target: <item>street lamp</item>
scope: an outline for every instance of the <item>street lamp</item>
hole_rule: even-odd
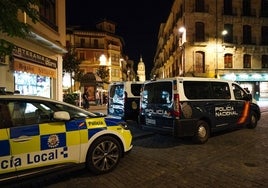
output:
[[[218,63],[218,55],[219,51],[218,47],[219,49],[218,38],[218,34],[216,37],[216,63],[215,74],[215,78],[219,78]],[[222,42],[221,47],[224,41],[224,36],[228,34],[228,31],[227,30],[223,30],[221,33],[222,38]]]
[[[180,34],[181,32],[181,37],[180,46],[182,50],[182,74],[184,77],[185,73],[185,61],[186,63],[185,56],[185,49],[186,35],[186,31],[185,27],[180,27],[178,31],[179,31]]]

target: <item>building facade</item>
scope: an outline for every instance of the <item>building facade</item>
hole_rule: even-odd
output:
[[[30,25],[31,31],[27,38],[10,37],[2,33],[0,35],[0,40],[14,45],[12,56],[5,58],[1,58],[0,67],[0,88],[13,92],[17,90],[22,94],[37,95],[55,99],[62,100],[62,55],[67,52],[64,47],[65,45],[65,38],[66,28],[65,21],[66,17],[65,12],[65,1],[53,0],[40,0],[41,5],[38,9],[40,14],[40,21],[35,24],[31,22],[31,19],[24,13],[19,12],[18,17],[19,20]]]
[[[96,74],[101,66],[105,68],[109,73],[108,78],[103,78],[103,88],[101,89],[107,90],[108,86],[110,82],[120,81],[124,81],[130,79],[132,72],[133,66],[127,56],[124,56],[123,51],[124,41],[121,36],[116,35],[116,25],[114,22],[107,20],[103,20],[96,24],[96,28],[91,28],[71,27],[67,29],[66,38],[67,43],[74,47],[78,57],[81,61],[80,68],[84,75],[90,73]],[[79,85],[74,89],[77,90],[84,85]],[[101,88],[93,88],[91,92],[95,92],[95,90]]]
[[[268,0],[239,0],[235,1],[229,0],[175,0],[166,22],[160,25],[158,37],[158,43],[154,60],[154,66],[150,75],[160,78],[178,76],[213,77],[231,80],[239,82],[243,87],[248,88],[255,98],[260,99],[268,98],[268,4]]]

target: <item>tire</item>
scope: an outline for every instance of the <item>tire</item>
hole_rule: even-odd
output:
[[[208,139],[210,135],[210,130],[209,126],[207,122],[202,120],[199,120],[197,123],[197,124],[194,136],[193,137],[193,141],[198,144],[204,144]]]
[[[251,123],[247,124],[247,128],[252,129],[256,128],[257,124],[257,120],[258,122],[257,117],[257,116],[255,112],[251,112],[250,122]]]
[[[121,146],[118,141],[114,138],[110,136],[104,136],[99,138],[95,141],[93,143],[90,147],[87,154],[87,160],[86,165],[89,170],[95,174],[102,174],[110,172],[117,166],[120,160],[121,156],[122,149]]]

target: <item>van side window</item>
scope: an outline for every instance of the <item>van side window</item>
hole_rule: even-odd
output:
[[[184,86],[185,96],[189,99],[229,99],[231,98],[230,91],[228,83],[222,82],[212,82],[194,81],[187,81],[183,82]]]
[[[210,86],[209,82],[195,81],[184,81],[183,84],[184,89],[185,93],[185,96],[189,99],[207,99],[211,98],[210,90]]]
[[[242,88],[235,84],[232,84],[234,95],[235,99],[239,100],[243,100],[244,99],[246,94]]]
[[[222,82],[211,82],[212,89],[213,93],[213,98],[216,99],[229,99],[231,98],[230,91],[228,83]]]

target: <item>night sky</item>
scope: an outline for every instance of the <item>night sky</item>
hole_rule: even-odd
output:
[[[80,25],[94,27],[99,20],[106,19],[115,22],[117,25],[115,34],[120,36],[125,40],[124,54],[129,56],[129,58],[135,62],[135,70],[141,56],[146,66],[146,70],[147,80],[152,67],[157,44],[157,37],[159,29],[161,23],[166,21],[170,12],[174,0],[66,0],[66,25]]]

